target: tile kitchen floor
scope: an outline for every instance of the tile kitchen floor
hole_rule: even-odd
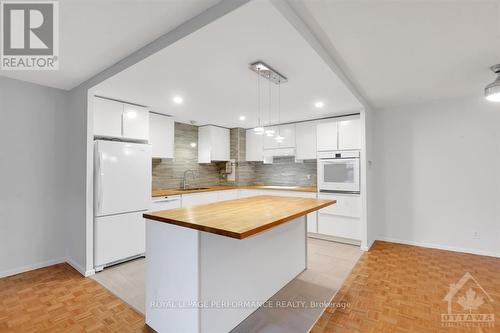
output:
[[[339,288],[363,252],[356,246],[326,241],[312,238],[308,238],[308,269],[298,276],[272,297],[270,301],[304,301],[308,306],[312,302],[328,302]],[[293,332],[302,333],[308,331],[323,311],[323,307],[301,307],[260,308],[252,314],[233,330],[234,333],[245,332]],[[143,314],[145,308],[144,281],[145,259],[138,259],[133,261],[115,266],[96,274],[92,278],[139,312]]]

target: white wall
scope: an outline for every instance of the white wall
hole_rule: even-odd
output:
[[[375,172],[376,206],[370,217],[376,223],[378,238],[435,247],[489,255],[500,255],[500,105],[488,102],[481,98],[469,98],[407,106],[388,110],[377,110],[375,114],[375,142],[376,148],[373,167]],[[474,232],[478,232],[480,239],[473,239]]]
[[[44,266],[65,260],[65,221],[67,217],[65,207],[68,175],[67,170],[68,160],[66,138],[66,114],[68,106],[68,94],[64,91],[6,78],[0,77],[0,190],[0,277]]]

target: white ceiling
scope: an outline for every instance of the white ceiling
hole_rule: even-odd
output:
[[[372,106],[380,108],[413,103],[423,101],[468,96],[481,96],[486,85],[494,80],[494,76],[489,70],[489,66],[500,62],[500,0],[457,0],[447,1],[443,0],[425,1],[410,0],[398,1],[365,1],[307,0],[302,2],[327,35],[345,64],[352,77]]]
[[[136,0],[59,0],[60,66],[59,71],[0,71],[0,75],[53,87],[69,90],[120,60],[145,45],[217,3],[219,0],[150,0],[146,1]]]
[[[251,127],[257,125],[257,75],[248,69],[249,64],[261,59],[290,79],[281,88],[281,122],[302,120],[343,113],[358,112],[362,107],[355,98],[300,35],[268,1],[253,1],[98,85],[95,90],[101,95],[146,105],[154,111],[172,115],[179,121],[195,121],[199,124],[214,124],[230,127]],[[271,122],[277,122],[277,85],[271,84],[272,101],[271,107],[272,113]],[[268,123],[268,81],[262,80],[262,96],[265,107],[264,121]],[[171,99],[177,95],[183,96],[183,105],[175,105]],[[326,104],[322,109],[315,108],[314,103],[320,100]],[[242,115],[248,119],[244,122],[237,119]]]

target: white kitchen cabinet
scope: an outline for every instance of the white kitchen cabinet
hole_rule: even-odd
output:
[[[211,125],[199,127],[198,138],[198,163],[210,163],[213,161],[229,161],[230,157],[230,131],[229,129]]]
[[[296,150],[295,159],[298,160],[316,159],[317,155],[316,144],[316,128],[318,123],[313,121],[309,122],[297,123],[295,126],[295,130]]]
[[[340,150],[361,149],[361,122],[359,116],[354,118],[343,120],[338,120],[338,149]]]
[[[319,199],[324,199],[337,200],[336,204],[324,208],[318,211],[317,218],[317,233],[344,239],[351,240],[360,241],[361,237],[361,228],[360,224],[361,208],[361,200],[360,195],[340,194],[319,193]]]
[[[150,121],[149,130],[149,142],[152,146],[152,158],[174,158],[174,147],[175,125],[174,121],[171,117],[159,114],[153,113],[149,113]]]
[[[256,134],[253,129],[247,129],[246,132],[246,161],[263,161],[263,139],[265,134]]]
[[[227,190],[217,191],[217,197],[218,201],[222,201],[238,199],[239,195],[239,190],[235,189],[231,190]]]
[[[149,112],[146,108],[128,104],[123,104],[124,108],[122,124],[122,134],[123,138],[139,140],[149,140]]]
[[[147,108],[102,98],[95,96],[93,113],[94,121],[94,135],[101,137],[122,138],[134,140],[147,141],[149,138],[149,113]]]
[[[218,201],[218,191],[210,191],[208,192],[192,193],[186,194],[182,194],[182,207],[186,207],[188,206],[206,204],[216,202]]]
[[[317,124],[316,133],[317,131],[317,151],[321,151],[338,150],[338,125],[337,121],[330,121],[326,122]]]
[[[274,136],[270,137],[265,134],[266,133],[262,134],[263,138],[263,146],[265,150],[272,150],[284,148],[295,148],[295,124],[288,125],[284,125],[271,127],[266,127],[265,130],[272,129],[275,131]],[[276,140],[276,137],[279,133],[283,137],[283,141],[279,144]]]
[[[104,137],[122,137],[122,124],[123,108],[123,104],[118,102],[102,98],[96,97],[94,99],[94,109],[93,118],[94,135]]]
[[[359,116],[350,116],[352,117],[340,118],[334,121],[330,121],[317,124],[316,132],[317,140],[317,151],[342,150],[346,150],[361,149],[361,122]]]
[[[175,195],[171,196],[166,196],[154,197],[152,198],[152,202],[150,207],[150,211],[154,212],[159,211],[173,209],[182,207],[181,206],[181,196],[179,195]]]
[[[274,136],[267,136],[266,133],[260,135],[263,137],[263,143],[264,149],[275,149],[280,147],[280,145],[276,140],[275,138],[278,133],[278,127],[266,127],[265,130],[273,130],[275,131]]]
[[[295,136],[295,124],[291,124],[289,125],[283,125],[279,126],[279,130],[280,134],[284,139],[283,140],[279,145],[280,148],[294,148],[296,143]]]
[[[255,196],[259,195],[263,195],[263,190],[251,189],[240,189],[239,192],[239,198],[243,198]]]

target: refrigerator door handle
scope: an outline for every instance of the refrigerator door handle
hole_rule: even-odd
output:
[[[102,178],[101,170],[102,160],[102,156],[101,152],[98,151],[98,157],[97,176],[97,215],[100,215],[102,206],[102,185],[101,176]]]

